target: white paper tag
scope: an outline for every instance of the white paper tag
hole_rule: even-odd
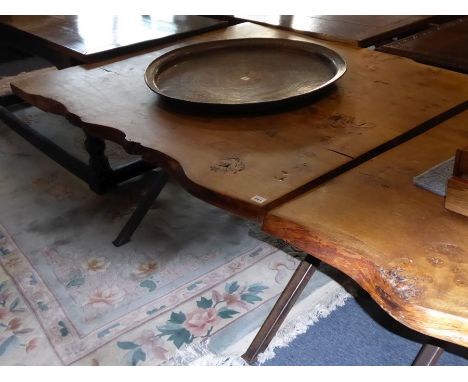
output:
[[[263,204],[267,199],[261,196],[257,195],[255,195],[255,196],[251,198],[251,200],[257,203],[262,204]]]

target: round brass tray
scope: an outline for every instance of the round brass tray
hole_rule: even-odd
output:
[[[294,40],[266,38],[248,38],[205,42],[186,46],[166,53],[154,60],[145,70],[145,81],[152,90],[166,99],[211,106],[241,106],[274,103],[306,97],[328,86],[342,76],[346,70],[346,62],[337,52],[317,44]]]

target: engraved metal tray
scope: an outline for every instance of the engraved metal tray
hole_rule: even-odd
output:
[[[331,84],[342,76],[346,70],[346,62],[337,52],[317,44],[295,40],[267,38],[247,38],[206,42],[185,46],[161,55],[148,66],[145,72],[145,81],[150,88],[166,100],[177,101],[199,105],[218,106],[254,106],[304,98],[315,93]]]

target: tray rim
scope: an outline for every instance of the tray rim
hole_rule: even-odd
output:
[[[190,44],[168,51],[151,61],[145,70],[144,79],[148,87],[156,94],[164,99],[175,103],[179,103],[212,107],[245,108],[245,107],[284,103],[312,96],[329,86],[335,82],[344,75],[347,70],[347,62],[341,54],[330,48],[314,42],[285,38],[263,38],[253,37],[251,38],[240,38],[216,40],[211,40]],[[264,43],[269,45],[280,44],[291,44],[293,48],[301,46],[317,49],[320,54],[333,63],[336,70],[335,76],[308,92],[294,95],[273,100],[261,100],[250,102],[234,103],[197,101],[174,97],[166,94],[158,88],[155,82],[155,72],[167,61],[173,57],[190,55],[191,49],[207,47],[206,51],[222,48],[231,44],[240,45],[251,43]]]

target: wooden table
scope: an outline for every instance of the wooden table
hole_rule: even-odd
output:
[[[362,47],[369,46],[402,35],[425,28],[435,18],[431,16],[379,15],[381,16],[363,15],[357,16],[347,15],[343,16],[335,15],[293,16],[284,15],[280,16],[265,16],[243,15],[237,15],[234,17],[244,20],[259,23],[263,25],[277,26],[284,29],[296,31],[307,34],[314,37],[332,41],[339,41]]]
[[[158,96],[149,90],[143,80],[143,73],[148,64],[168,49],[160,50],[103,65],[91,65],[72,68],[13,83],[14,92],[28,102],[44,110],[65,115],[92,135],[119,143],[131,153],[142,155],[148,161],[165,167],[191,192],[200,198],[240,215],[261,220],[265,212],[309,189],[325,178],[354,164],[411,135],[414,129],[424,130],[450,115],[458,109],[466,107],[466,89],[468,79],[460,74],[424,66],[403,58],[339,44],[319,42],[340,52],[348,63],[348,71],[327,96],[311,104],[291,110],[264,115],[219,116],[204,114],[191,114],[169,109],[158,101]],[[247,37],[282,37],[318,42],[312,38],[296,35],[290,32],[245,23],[189,38],[169,49],[198,41]]]
[[[130,52],[135,52],[148,47],[189,35],[228,25],[227,21],[219,20],[198,16],[165,16],[111,15],[70,15],[66,16],[0,16],[0,31],[2,38],[8,40],[17,47],[21,47],[52,59],[61,67],[65,67],[80,63],[87,63],[94,62]]]
[[[427,335],[468,347],[468,218],[445,209],[443,198],[413,185],[413,177],[453,156],[457,148],[468,142],[468,110],[425,133],[343,174],[307,193],[271,211],[263,221],[263,231],[281,238],[300,249],[344,272],[358,282],[386,312],[409,327]],[[296,274],[287,289],[296,290],[304,286],[309,266],[302,263],[302,275]]]
[[[328,43],[290,32],[245,23],[193,37],[159,50],[117,61],[71,68],[13,84],[13,89],[17,95],[43,110],[64,115],[92,136],[116,141],[130,153],[141,155],[152,164],[164,167],[189,191],[198,197],[215,205],[245,217],[262,221],[266,215],[265,229],[271,232],[268,223],[279,207],[338,175],[422,133],[467,108],[467,93],[468,79],[464,75],[419,64],[407,59],[336,43]],[[188,44],[201,41],[246,37],[268,37],[297,39],[323,44],[341,53],[348,63],[348,72],[325,96],[309,104],[264,115],[221,115],[199,114],[171,108],[161,102],[146,86],[143,80],[144,70],[152,60],[169,50]],[[382,268],[382,273],[389,272],[394,268]],[[285,230],[284,237],[290,239]]]
[[[377,50],[410,58],[423,63],[458,71],[464,73],[468,73],[468,17],[464,17],[445,24],[438,25],[403,39],[380,46]]]

